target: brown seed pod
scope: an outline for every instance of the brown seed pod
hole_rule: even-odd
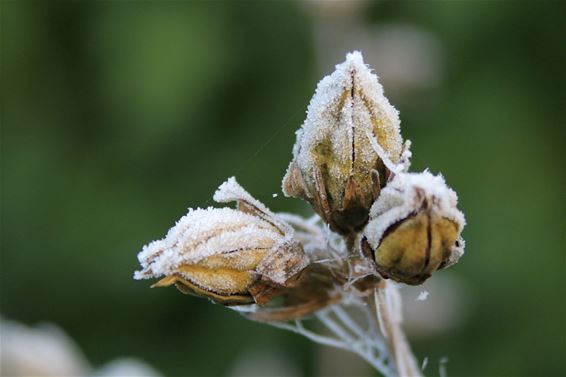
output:
[[[262,304],[268,302],[280,287],[291,286],[300,273],[308,265],[308,258],[304,252],[301,244],[292,239],[292,228],[279,219],[262,204],[249,195],[232,177],[221,186],[214,196],[217,202],[237,201],[238,209],[224,208],[192,209],[172,227],[164,239],[155,241],[144,247],[138,256],[143,269],[135,274],[135,279],[163,277],[152,286],[159,287],[175,284],[181,292],[208,298],[216,302],[227,305],[251,303],[256,302]]]
[[[283,190],[286,195],[307,200],[333,231],[346,235],[360,231],[367,222],[369,209],[390,177],[392,167],[399,161],[402,150],[402,139],[400,135],[398,113],[383,95],[383,90],[376,77],[365,64],[359,51],[347,55],[345,62],[336,66],[336,71],[321,81],[309,105],[307,117],[301,129],[297,133],[297,140],[293,151],[294,157],[283,180]]]
[[[464,243],[460,235],[465,223],[464,216],[457,208],[457,197],[455,192],[448,187],[441,176],[434,176],[427,172],[421,173],[399,173],[381,193],[380,197],[372,207],[369,222],[364,230],[361,245],[362,252],[375,262],[376,268],[381,276],[412,285],[420,285],[436,270],[454,264],[463,253]]]

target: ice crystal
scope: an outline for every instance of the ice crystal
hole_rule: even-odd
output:
[[[425,290],[426,291],[421,291],[416,299],[418,301],[425,301],[428,297],[429,296],[429,292]]]

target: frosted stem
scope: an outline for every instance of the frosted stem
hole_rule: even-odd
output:
[[[350,350],[350,347],[345,343],[337,339],[317,334],[307,329],[297,320],[294,326],[288,323],[278,322],[269,322],[269,324],[275,327],[287,330],[304,336],[313,342],[337,348],[346,350]]]
[[[371,334],[371,327],[368,331],[364,331],[348,314],[341,306],[336,305],[332,307],[332,310],[340,321],[345,324],[348,329],[354,333],[357,337],[364,340],[369,343],[368,345],[376,348],[380,354],[386,350],[382,347],[382,343],[375,339],[375,334]]]
[[[398,292],[392,292],[392,288],[388,287],[385,280],[380,285],[374,292],[376,315],[382,329],[389,345],[392,360],[396,367],[398,375],[402,377],[421,377],[422,373],[418,367],[416,361],[401,327],[401,321],[399,317],[400,308],[398,297],[391,297]],[[397,312],[397,317],[394,313]]]
[[[360,333],[361,337],[357,340],[349,334],[337,323],[330,317],[327,311],[323,311],[316,314],[316,317],[329,329],[338,337],[344,340],[345,343],[349,345],[349,350],[359,355],[386,377],[395,377],[393,370],[384,363],[383,359],[380,355],[379,350],[373,347],[373,343],[371,340],[371,334]],[[343,322],[350,323],[354,327],[359,329],[345,312],[341,312],[347,316]]]
[[[364,338],[367,334],[365,334],[361,327],[351,319],[349,315],[339,306],[333,306],[331,309],[335,314],[346,326],[351,331],[360,338]]]

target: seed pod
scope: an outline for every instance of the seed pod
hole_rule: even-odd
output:
[[[298,131],[292,160],[283,180],[283,191],[287,196],[305,199],[333,230],[343,235],[347,235],[360,231],[367,222],[369,209],[386,183],[402,152],[402,139],[400,134],[398,113],[383,95],[383,90],[376,77],[364,63],[360,52],[348,53],[345,63],[337,65],[335,72],[321,80],[309,105],[306,120]]]
[[[424,282],[435,270],[455,264],[464,251],[464,242],[460,235],[465,223],[464,215],[457,208],[457,194],[448,187],[441,176],[434,176],[427,172],[421,173],[401,173],[395,176],[382,193],[370,210],[370,219],[363,233],[361,248],[364,254],[374,260],[378,271],[384,278],[388,278],[411,285],[418,285]]]
[[[135,273],[134,278],[138,279],[164,277],[152,286],[159,287],[175,284],[181,292],[208,298],[216,302],[224,304],[264,303],[270,300],[279,288],[292,285],[294,280],[308,263],[308,259],[300,243],[292,240],[292,228],[279,219],[262,204],[249,195],[232,177],[219,188],[214,197],[217,202],[237,201],[238,209],[225,208],[189,209],[189,213],[180,219],[163,240],[155,241],[144,247],[138,256],[143,269]]]

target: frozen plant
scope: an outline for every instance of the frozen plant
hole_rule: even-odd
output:
[[[309,202],[317,214],[307,219],[288,213],[274,213],[240,186],[233,177],[222,184],[213,196],[217,203],[236,202],[236,208],[192,209],[171,228],[165,238],[146,245],[138,256],[142,269],[134,274],[135,279],[160,278],[153,286],[175,285],[181,292],[207,298],[237,311],[247,318],[298,333],[317,343],[350,351],[359,355],[385,376],[422,376],[402,329],[401,298],[397,287],[401,284],[420,285],[436,271],[455,264],[463,253],[464,245],[461,235],[465,222],[463,214],[457,208],[457,194],[446,185],[443,178],[427,172],[410,173],[410,142],[402,140],[398,113],[385,97],[378,79],[364,63],[360,52],[347,54],[345,63],[337,65],[335,71],[320,82],[308,108],[306,121],[298,131],[292,160],[283,179],[283,191],[286,196],[300,198]]]

